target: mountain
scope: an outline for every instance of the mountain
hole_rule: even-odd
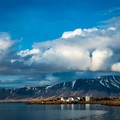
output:
[[[6,89],[4,88],[0,89],[0,99],[17,99],[34,98],[45,98],[52,97],[69,96],[83,96],[87,95],[95,97],[119,97],[120,95],[120,76],[98,76],[98,77],[90,79],[79,79],[71,82],[65,82],[58,84],[45,87],[31,87],[27,86],[20,88],[10,89]]]

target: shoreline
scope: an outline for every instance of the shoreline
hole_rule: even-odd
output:
[[[107,100],[93,101],[86,101],[88,102],[84,101],[72,102],[67,102],[57,101],[43,100],[35,100],[31,99],[33,100],[28,99],[16,100],[10,99],[12,100],[0,100],[0,103],[18,103],[33,104],[44,104],[49,105],[53,105],[57,104],[55,105],[60,104],[97,104],[111,106],[116,106],[120,107],[120,100],[114,100],[116,101],[111,100]]]

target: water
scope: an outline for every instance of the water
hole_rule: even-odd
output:
[[[82,105],[77,104],[67,105],[27,105],[23,103],[0,103],[0,120],[120,120],[120,107],[107,106],[97,105],[88,105],[90,104]]]

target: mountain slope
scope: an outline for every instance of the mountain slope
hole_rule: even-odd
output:
[[[116,96],[114,97],[119,97],[120,95],[120,76],[102,76],[100,77],[99,77],[91,79],[79,79],[75,81],[71,82],[66,82],[59,84],[46,88],[47,92],[46,94],[52,96],[56,95],[57,96],[83,96],[88,95],[98,97],[111,97],[109,96],[113,97]]]
[[[91,79],[80,79],[70,82],[66,82],[58,84],[45,87],[32,87],[26,86],[22,88],[10,89],[0,89],[0,99],[17,99],[34,98],[38,98],[45,97],[43,98],[52,97],[69,96],[83,96],[88,95],[96,97],[119,97],[120,95],[120,76],[99,76],[99,77]]]

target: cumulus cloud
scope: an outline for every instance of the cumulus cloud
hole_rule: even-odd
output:
[[[95,28],[89,28],[83,29],[79,28],[75,30],[66,32],[64,32],[60,38],[53,40],[44,42],[36,43],[33,44],[32,49],[28,49],[19,51],[13,51],[11,50],[14,44],[14,43],[13,39],[12,41],[10,35],[6,33],[2,33],[0,36],[0,74],[5,74],[32,75],[36,75],[42,73],[50,72],[52,73],[68,71],[118,71],[119,65],[115,64],[120,62],[120,52],[119,54],[120,49],[119,44],[120,46],[120,26],[116,24],[120,23],[120,19],[116,18],[108,21],[109,24],[101,27]],[[114,20],[114,25],[113,23]]]
[[[61,45],[56,47],[55,46],[49,49],[44,51],[44,52],[40,54],[36,54],[32,56],[29,60],[28,62],[27,60],[27,64],[35,66],[35,65],[43,67],[46,66],[45,70],[47,71],[48,70],[59,71],[74,70],[78,69],[80,70],[84,70],[88,69],[88,64],[89,66],[90,62],[89,52],[80,48],[75,46],[73,47],[65,45]],[[83,63],[85,62],[86,64]]]
[[[90,71],[96,72],[98,71],[102,71],[107,72],[105,71],[113,72],[111,71],[120,72],[120,27],[119,22],[120,24],[120,18],[118,17],[107,21],[105,26],[98,27],[94,28],[89,28],[83,29],[79,28],[72,31],[64,32],[60,38],[54,40],[43,42],[35,43],[32,45],[32,49],[21,50],[13,49],[15,44],[14,45],[15,41],[11,39],[10,35],[7,33],[0,33],[0,75],[23,76],[25,81],[18,80],[20,86],[24,84],[36,84],[32,81],[36,81],[38,85],[39,84],[42,85],[54,83],[61,81],[75,79],[81,77],[81,72]],[[66,77],[65,72],[69,72],[69,74],[70,78]],[[16,80],[12,81],[10,79],[9,84],[14,84]],[[3,82],[1,78],[1,83],[3,84],[4,79]],[[80,73],[78,76],[79,71]],[[8,82],[7,78],[6,81]],[[89,75],[91,74],[90,72]]]
[[[21,51],[16,55],[18,55],[21,57],[24,57],[28,55],[37,54],[40,52],[39,49],[34,49],[30,50],[29,49]]]
[[[112,71],[115,71],[120,72],[120,62],[116,63],[115,62],[112,66]]]
[[[12,41],[9,34],[7,33],[0,33],[0,51],[2,51],[6,50],[12,46],[14,42]]]
[[[72,38],[77,35],[81,35],[82,34],[82,30],[81,29],[77,29],[73,31],[65,32],[63,33],[62,38],[68,39],[66,38]]]
[[[8,50],[14,43],[11,39],[9,34],[7,33],[0,33],[0,60],[3,58],[8,51]]]
[[[29,50],[23,50],[16,54],[19,56],[19,61],[22,60],[23,64],[32,68],[36,70],[36,68],[40,72],[53,72],[72,71],[81,70],[86,71],[84,70],[97,71],[109,71],[114,70],[111,68],[114,63],[119,61],[119,56],[120,46],[119,48],[120,40],[119,41],[120,33],[120,26],[116,25],[120,19],[116,18],[118,19],[114,19],[114,25],[113,22],[108,21],[109,24],[103,27],[98,28],[94,28],[82,29],[80,28],[73,31],[64,32],[60,38],[51,41],[36,43],[33,44],[33,49]]]
[[[110,68],[110,64],[111,66],[110,62],[112,62],[112,57],[113,53],[111,49],[96,49],[96,50],[92,52],[92,59],[91,70],[95,71],[100,70],[109,70]]]

